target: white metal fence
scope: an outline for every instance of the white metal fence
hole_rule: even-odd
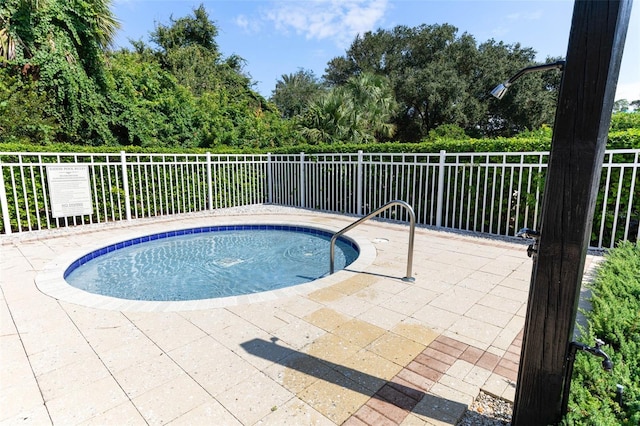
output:
[[[413,205],[418,223],[435,226],[508,236],[513,236],[522,227],[537,228],[539,219],[549,152],[499,153],[447,153],[443,151],[437,154],[382,154],[378,153],[258,155],[128,154],[0,153],[0,202],[2,210],[1,232],[5,234],[184,213],[260,203],[270,203],[364,216],[393,198]],[[620,239],[637,240],[640,214],[640,150],[606,150],[591,240],[591,247],[611,247]],[[92,214],[53,218],[47,167],[53,164],[82,165],[88,167]],[[383,215],[388,219],[406,220],[403,211],[391,209]]]

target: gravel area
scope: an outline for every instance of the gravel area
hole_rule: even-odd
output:
[[[499,426],[510,425],[512,413],[512,404],[502,399],[494,397],[481,391],[478,396],[462,418],[457,424],[457,426]]]

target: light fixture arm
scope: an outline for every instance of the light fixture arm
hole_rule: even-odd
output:
[[[548,70],[555,69],[563,70],[565,63],[564,59],[553,63],[546,64],[528,67],[523,69],[519,71],[505,82],[498,85],[491,91],[491,95],[501,100],[510,85],[522,76],[531,72]]]

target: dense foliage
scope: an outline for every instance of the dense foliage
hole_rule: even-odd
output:
[[[124,49],[114,52],[107,49],[118,24],[110,11],[110,0],[53,0],[45,1],[8,0],[0,5],[0,82],[0,107],[3,113],[0,123],[0,142],[46,144],[57,142],[94,146],[119,145],[191,147],[240,146],[262,147],[283,145],[296,141],[292,123],[282,119],[274,104],[268,102],[251,88],[251,79],[242,72],[243,60],[239,56],[222,57],[216,43],[217,29],[202,6],[193,11],[193,15],[171,21],[169,25],[158,24],[150,38],[152,45],[133,41],[133,50]]]
[[[423,142],[419,148],[395,143],[389,149],[396,150],[435,149],[437,146],[487,145],[477,140],[534,132],[552,124],[560,72],[534,73],[519,81],[500,102],[487,94],[498,81],[503,81],[515,71],[534,64],[535,51],[517,44],[509,45],[491,40],[478,45],[470,34],[460,34],[450,25],[401,26],[357,36],[343,57],[334,58],[327,65],[326,74],[319,80],[312,72],[300,69],[296,73],[281,76],[269,101],[253,90],[252,78],[244,72],[244,60],[238,54],[224,58],[216,41],[218,28],[202,5],[193,10],[193,14],[157,24],[148,41],[132,41],[130,49],[109,50],[118,24],[110,9],[111,0],[5,0],[0,4],[0,143],[23,147],[24,144],[47,146],[50,149],[61,142],[79,146],[173,147],[175,149],[289,149],[299,150],[306,144],[314,147],[389,143]],[[611,147],[638,146],[638,121],[615,127]],[[506,151],[519,149],[502,143]],[[622,103],[617,104],[620,111],[626,108]]]
[[[180,147],[168,145],[140,144],[121,146],[82,146],[65,143],[54,143],[46,145],[35,145],[26,140],[8,140],[0,143],[0,152],[91,152],[96,153],[125,151],[133,153],[137,152],[156,153],[203,153],[207,152],[220,153],[264,153],[269,152],[282,154],[303,152],[311,154],[324,153],[353,153],[359,151],[377,153],[436,153],[442,150],[449,152],[510,152],[549,151],[551,146],[552,130],[546,125],[535,131],[525,131],[513,137],[471,138],[460,134],[461,130],[454,126],[442,126],[429,133],[429,137],[418,143],[401,143],[393,141],[372,144],[364,142],[358,143],[322,144],[299,143],[292,145],[284,145],[272,147],[232,146],[220,144],[207,147]],[[627,123],[627,114],[614,114],[607,149],[626,148],[640,148],[640,126],[619,130],[621,123]],[[3,122],[0,113],[0,128]]]
[[[601,366],[601,358],[591,356],[587,354],[578,354],[575,362],[569,404],[569,409],[565,419],[565,424],[622,425],[640,425],[640,245],[628,242],[624,242],[608,253],[604,262],[598,269],[595,281],[592,286],[591,310],[586,313],[588,325],[582,336],[583,342],[592,345],[596,337],[604,340],[607,344],[604,349],[614,362],[614,369],[610,372],[604,371]],[[621,395],[616,395],[617,384],[623,387]]]

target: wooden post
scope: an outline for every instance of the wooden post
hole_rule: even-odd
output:
[[[593,216],[617,81],[630,14],[632,0],[591,1],[587,0],[576,0],[573,15],[565,67],[559,95],[544,197],[538,251],[534,261],[524,332],[512,422],[513,426],[557,424],[562,418],[561,406],[565,361],[574,326],[586,254],[589,244]]]

